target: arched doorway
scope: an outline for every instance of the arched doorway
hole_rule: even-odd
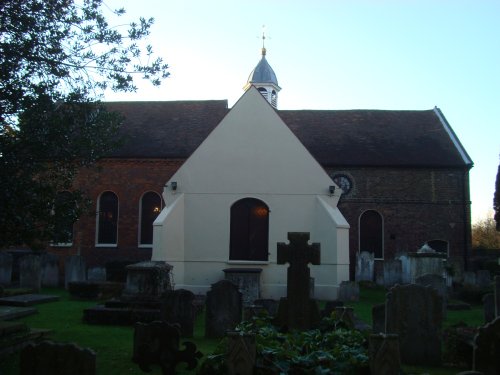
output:
[[[254,198],[245,198],[236,202],[231,206],[230,217],[230,260],[261,261],[268,261],[269,210],[268,206],[263,202]]]

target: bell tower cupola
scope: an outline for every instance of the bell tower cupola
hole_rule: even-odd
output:
[[[278,84],[276,75],[266,59],[265,34],[263,31],[262,38],[262,47],[261,51],[262,55],[261,59],[257,65],[252,71],[249,76],[246,84],[244,87],[245,91],[252,86],[255,86],[268,102],[275,108],[277,108],[278,93],[281,89]]]

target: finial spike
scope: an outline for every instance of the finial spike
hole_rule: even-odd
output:
[[[265,32],[265,25],[263,25],[262,28],[262,56],[264,56],[266,55],[265,40],[266,39]]]

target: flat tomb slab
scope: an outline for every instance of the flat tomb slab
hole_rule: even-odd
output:
[[[19,306],[23,307],[30,306],[37,304],[49,302],[58,301],[61,297],[53,295],[33,294],[25,294],[21,295],[0,298],[0,305],[5,306]]]
[[[37,309],[33,307],[22,307],[4,306],[0,306],[0,321],[3,320],[12,320],[31,315],[38,313]]]

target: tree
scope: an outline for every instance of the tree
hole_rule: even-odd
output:
[[[472,247],[478,249],[500,249],[500,233],[496,230],[494,218],[490,216],[473,224],[472,229]]]
[[[107,112],[100,102],[106,89],[128,92],[137,90],[133,77],[139,75],[157,85],[170,74],[161,58],[154,58],[152,47],[139,45],[149,34],[153,19],[141,19],[126,26],[112,28],[107,22],[103,0],[4,0],[0,4],[0,248],[24,244],[36,249],[53,240],[63,241],[68,236],[66,223],[75,221],[89,205],[84,193],[74,189],[73,182],[78,170],[91,165],[118,145],[118,130],[122,119],[116,114]],[[123,8],[115,11],[109,10],[109,17],[119,17],[125,14]]]
[[[495,189],[493,206],[494,208],[494,218],[496,222],[496,230],[500,232],[500,164],[499,164],[496,177]]]

